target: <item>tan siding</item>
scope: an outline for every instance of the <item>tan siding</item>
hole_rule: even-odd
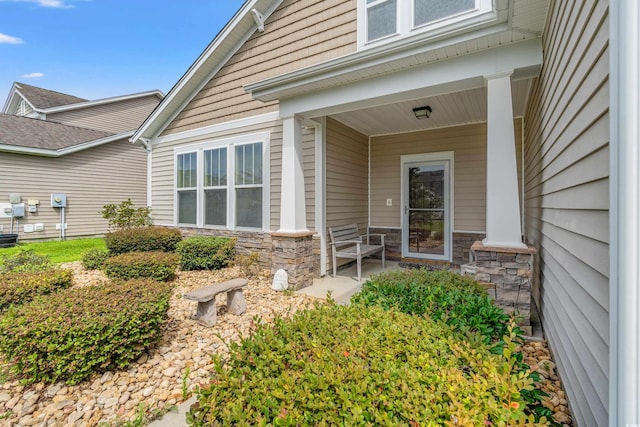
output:
[[[368,137],[359,133],[337,121],[329,118],[326,123],[326,224],[327,228],[335,226],[356,223],[363,234],[367,231],[368,223]],[[327,242],[331,241],[327,229]],[[328,247],[328,256],[330,256],[332,248]],[[329,260],[328,268],[332,268]]]
[[[474,124],[433,130],[375,137],[371,141],[371,225],[382,227],[401,227],[401,156],[405,155],[454,151],[454,230],[484,232],[486,219],[486,124]],[[514,121],[517,160],[521,159],[522,120],[518,119]],[[391,207],[386,206],[386,201],[390,197],[394,203]],[[520,181],[521,162],[518,160],[518,176]]]
[[[609,167],[608,10],[608,1],[587,1],[583,2],[552,2],[544,37],[544,66],[532,89],[525,124],[525,215],[527,239],[537,247],[539,254],[537,266],[539,278],[534,287],[534,296],[567,393],[576,424],[581,427],[606,425],[608,400],[608,292],[609,249],[608,244]]]
[[[265,23],[265,31],[261,33],[256,32],[232,57],[222,68],[180,113],[163,133],[168,134],[277,110],[277,104],[255,101],[243,90],[244,85],[356,51],[356,0],[328,0],[320,2],[309,2],[305,0],[285,0]]]
[[[143,149],[124,140],[56,158],[0,153],[0,162],[3,166],[0,170],[0,195],[15,192],[21,193],[23,202],[29,199],[38,199],[40,203],[37,213],[28,213],[24,220],[20,222],[20,230],[24,224],[44,223],[45,232],[24,233],[20,232],[20,239],[52,239],[59,236],[59,232],[55,228],[55,224],[60,222],[59,210],[51,207],[50,202],[51,193],[67,193],[68,207],[65,212],[68,226],[66,232],[67,237],[74,237],[103,234],[107,231],[106,222],[99,213],[105,204],[114,203],[118,204],[130,197],[137,207],[146,207],[146,154]],[[9,218],[0,218],[0,223],[8,233],[10,222]]]
[[[315,231],[315,194],[316,196],[315,187],[315,133],[314,129],[303,130],[302,140],[303,144],[304,168],[305,192],[306,217],[307,227],[310,231]]]
[[[282,163],[282,128],[280,120],[273,122],[220,132],[208,134],[204,136],[187,138],[169,142],[156,143],[153,147],[152,194],[152,209],[154,221],[159,224],[174,225],[174,148],[226,138],[261,132],[270,132],[270,176],[266,182],[270,185],[271,190],[270,205],[270,230],[275,231],[279,228],[280,214],[280,190]],[[314,206],[307,206],[311,211]],[[309,173],[311,178],[311,172],[304,172]]]
[[[94,129],[101,130],[106,132],[117,133],[134,130],[142,123],[158,104],[161,100],[156,96],[145,97],[99,105],[75,110],[57,113],[47,115],[47,121],[57,122],[69,125]]]

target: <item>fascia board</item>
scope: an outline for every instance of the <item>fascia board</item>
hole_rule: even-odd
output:
[[[160,104],[142,124],[131,139],[134,144],[139,137],[152,138],[158,136],[167,126],[211,79],[229,59],[246,41],[258,28],[251,12],[254,8],[265,9],[262,13],[266,20],[280,4],[283,0],[247,0],[236,14],[216,36],[209,45],[174,86]],[[246,21],[246,30],[241,30],[239,25]],[[243,34],[234,34],[240,30]]]
[[[34,155],[48,157],[59,157],[81,151],[116,141],[129,138],[133,135],[133,131],[130,131],[122,133],[79,144],[67,148],[56,150],[8,145],[0,144],[0,152],[6,152],[20,154]]]
[[[14,83],[11,92],[5,104],[3,111],[6,114],[8,110],[14,102],[13,102],[17,95],[21,100],[23,100],[35,111],[39,113],[43,113],[43,110],[37,108],[16,88]]]
[[[44,109],[39,111],[47,114],[51,114],[55,113],[87,108],[107,104],[146,97],[155,96],[162,100],[165,94],[158,90],[144,92],[114,97],[105,98],[97,100],[89,101]]]

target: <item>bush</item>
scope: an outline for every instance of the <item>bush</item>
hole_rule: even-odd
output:
[[[94,374],[114,369],[121,369],[141,356],[142,352],[160,337],[162,324],[167,318],[171,288],[169,284],[147,280],[143,281],[114,282],[106,285],[69,289],[44,297],[40,297],[21,307],[11,307],[0,320],[0,349],[11,364],[11,371],[28,383],[65,381],[69,384],[76,384]]]
[[[46,271],[19,273],[15,272],[11,273],[0,274],[0,310],[3,310],[13,304],[21,304],[29,301],[39,295],[45,295],[61,289],[67,288],[71,286],[73,278],[73,274],[70,270],[58,269],[51,269]]]
[[[163,252],[131,252],[109,258],[105,261],[102,268],[104,272],[108,277],[118,279],[124,279],[151,278],[160,281],[165,281],[172,280],[175,276],[175,272],[178,266],[178,257],[176,254]]]
[[[494,305],[484,288],[470,278],[448,271],[431,271],[424,269],[390,271],[375,276],[363,285],[362,291],[352,297],[351,302],[367,306],[379,305],[385,308],[395,307],[402,312],[417,315],[425,314],[436,320],[442,320],[460,330],[465,331],[469,329],[476,331],[483,335],[487,343],[497,341],[507,333],[506,327],[509,317],[502,309]]]
[[[296,314],[290,321],[276,319],[273,326],[259,324],[253,336],[238,343],[231,343],[228,362],[214,355],[215,376],[212,384],[198,391],[197,399],[187,416],[188,423],[195,426],[224,425],[274,425],[278,426],[315,425],[381,425],[429,426],[452,425],[468,426],[493,425],[536,425],[532,416],[525,415],[526,407],[520,391],[533,388],[531,379],[517,372],[516,363],[512,358],[493,354],[476,333],[462,337],[444,323],[377,307],[339,306],[333,304]],[[514,348],[511,334],[504,338],[510,348]]]
[[[227,266],[233,260],[235,253],[235,247],[236,239],[230,238],[202,236],[188,238],[180,242],[177,246],[176,251],[180,256],[180,261],[181,269],[186,271],[195,270],[216,270]]]
[[[83,254],[82,259],[82,263],[85,268],[89,270],[96,270],[101,269],[104,263],[107,259],[109,257],[109,253],[104,250],[95,248],[87,251]]]
[[[19,272],[32,272],[43,271],[51,269],[52,265],[48,256],[38,254],[29,249],[23,249],[13,255],[3,255],[0,264],[0,273]]]
[[[174,252],[178,243],[183,239],[179,229],[164,227],[145,227],[143,228],[137,228],[125,229],[109,233],[105,237],[106,244],[110,254],[115,255],[131,252],[159,251],[170,252]]]
[[[150,226],[152,222],[150,215],[151,211],[149,207],[139,208],[135,208],[133,203],[130,198],[118,205],[112,204],[104,205],[103,209],[100,213],[104,219],[108,219],[108,225],[109,229],[124,229],[138,227]]]

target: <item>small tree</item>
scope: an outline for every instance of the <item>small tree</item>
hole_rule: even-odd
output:
[[[125,229],[148,226],[152,225],[152,221],[150,215],[151,212],[149,207],[139,208],[135,208],[133,203],[130,198],[117,205],[113,204],[104,205],[103,209],[100,213],[104,219],[108,219],[108,226],[110,230],[117,229]]]

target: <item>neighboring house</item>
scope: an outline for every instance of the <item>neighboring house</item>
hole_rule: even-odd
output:
[[[107,223],[99,213],[105,204],[118,203],[129,198],[139,207],[147,206],[147,154],[143,147],[132,145],[129,141],[135,130],[160,102],[163,96],[158,90],[91,101],[21,83],[14,83],[0,117],[0,224],[3,233],[18,232],[20,240],[100,235],[107,231]],[[12,219],[4,211],[14,205],[24,206],[24,216]],[[66,196],[66,208],[53,207],[52,194]],[[63,220],[67,229],[59,227]],[[10,194],[17,198],[10,201]]]
[[[532,294],[565,386],[577,426],[640,424],[638,381],[639,328],[637,183],[638,63],[638,14],[632,1],[612,5],[612,18],[607,1],[577,2],[534,0],[329,0],[312,2],[289,0],[248,0],[131,138],[151,149],[150,197],[155,223],[180,227],[187,234],[236,235],[240,251],[262,251],[262,260],[274,269],[285,268],[294,287],[309,286],[312,276],[325,275],[330,267],[327,231],[330,226],[355,223],[362,229],[385,233],[390,256],[402,260],[465,263],[471,248],[508,259],[534,255]],[[609,65],[609,45],[620,50],[617,63]],[[617,90],[610,94],[610,71]],[[610,37],[610,26],[622,35]]]

